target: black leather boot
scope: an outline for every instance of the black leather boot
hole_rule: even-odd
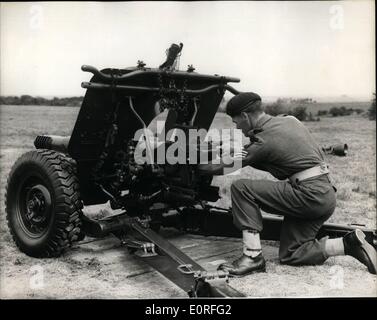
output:
[[[219,266],[217,270],[227,271],[229,272],[229,276],[240,277],[248,275],[253,273],[260,272],[265,272],[265,268],[266,262],[261,252],[259,255],[253,258],[243,254],[242,256],[231,263],[224,263]]]
[[[376,275],[377,269],[377,253],[374,247],[368,243],[365,239],[365,235],[360,229],[356,229],[356,230],[348,233],[343,237],[344,249],[346,255],[350,255],[358,260],[366,266],[367,266],[369,272]]]

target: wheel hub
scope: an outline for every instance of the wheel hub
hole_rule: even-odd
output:
[[[25,218],[29,225],[31,231],[38,232],[42,232],[46,224],[47,219],[48,221],[51,205],[51,196],[47,188],[40,184],[37,184],[30,188],[27,192],[25,200],[26,202],[26,207]]]

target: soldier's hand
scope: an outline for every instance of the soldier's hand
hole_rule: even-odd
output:
[[[248,154],[248,152],[243,148],[240,150],[235,150],[233,154],[227,153],[223,153],[222,158],[221,156],[222,161],[226,164],[231,164],[236,161],[242,161]]]
[[[234,159],[241,159],[241,160],[245,158],[248,154],[248,153],[243,147],[242,150],[241,150],[234,152],[234,156],[233,154]]]
[[[227,154],[233,155],[234,153],[235,148],[234,145],[234,141],[229,141],[225,142],[221,141],[221,144],[217,147],[219,151],[220,156]]]

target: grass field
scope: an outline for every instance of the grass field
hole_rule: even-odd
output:
[[[0,230],[1,268],[0,297],[87,297],[85,286],[80,291],[71,294],[64,290],[34,295],[34,293],[23,293],[25,289],[18,279],[18,275],[27,275],[27,267],[35,263],[35,259],[27,257],[18,251],[12,241],[5,222],[4,201],[4,190],[6,179],[12,165],[21,154],[33,148],[33,142],[36,135],[43,134],[70,135],[79,109],[37,106],[1,106],[0,113],[0,202]],[[338,204],[335,212],[329,221],[340,223],[354,223],[363,224],[376,229],[376,123],[361,115],[356,115],[337,118],[323,118],[318,122],[309,122],[305,123],[321,146],[347,142],[350,154],[346,157],[327,156],[332,179],[338,190],[337,197]],[[314,296],[318,295],[339,296],[377,296],[376,277],[367,273],[362,265],[350,258],[330,258],[324,266],[295,268],[279,265],[275,257],[269,262],[267,274],[259,275],[249,281],[239,281],[238,285],[253,296]],[[222,199],[216,203],[226,207],[230,206],[229,187],[233,180],[248,177],[252,179],[274,179],[269,174],[250,168],[245,168],[236,174],[215,178],[213,183],[221,186]],[[72,275],[72,263],[67,256],[55,260],[43,259],[43,265],[50,270],[50,275],[56,276],[63,281]],[[329,279],[323,274],[328,274],[338,262],[345,271],[344,278],[345,284],[342,290],[324,290],[323,285]],[[232,126],[230,118],[218,113],[212,126],[219,128]],[[79,280],[86,279],[89,288],[94,280],[91,272],[99,266],[89,265],[88,271],[83,270],[82,278],[74,278]],[[94,292],[91,297],[102,297],[104,292]],[[272,251],[276,253],[276,244],[271,244]],[[113,297],[123,297],[115,292]],[[61,275],[59,270],[65,270]],[[361,107],[355,104],[354,108]]]

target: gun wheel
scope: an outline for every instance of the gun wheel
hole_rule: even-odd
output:
[[[75,171],[75,162],[63,154],[50,150],[39,149],[25,153],[16,161],[9,174],[5,197],[6,212],[9,230],[16,244],[22,252],[34,257],[47,257],[58,256],[67,248],[77,241],[81,235],[80,230],[83,205],[79,195],[79,186]]]

